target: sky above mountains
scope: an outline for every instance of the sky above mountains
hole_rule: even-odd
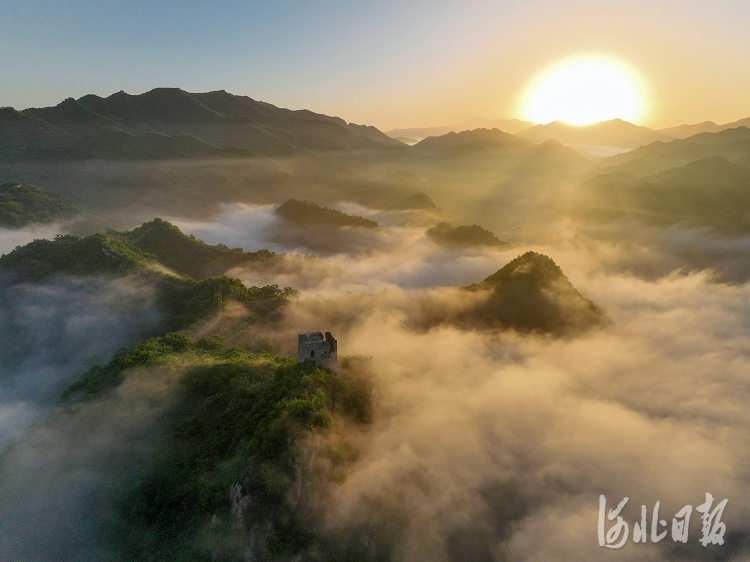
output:
[[[489,118],[521,118],[525,94],[537,75],[563,58],[583,53],[598,53],[618,59],[639,75],[644,87],[644,110],[637,124],[658,128],[710,120],[723,123],[750,116],[746,93],[750,90],[750,4],[741,0],[635,2],[621,3],[584,0],[475,1],[468,4],[454,0],[355,2],[339,0],[252,2],[77,0],[4,0],[0,9],[0,105],[21,108],[54,105],[62,99],[93,93],[104,97],[122,89],[134,95],[158,87],[179,87],[191,92],[222,89],[293,109],[305,108],[382,128],[429,126],[464,121],[477,116]]]

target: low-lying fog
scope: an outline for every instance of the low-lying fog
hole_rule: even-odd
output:
[[[657,229],[623,221],[604,227],[583,227],[565,221],[528,225],[524,241],[509,248],[448,249],[431,242],[421,226],[398,226],[383,219],[388,226],[373,231],[357,228],[338,233],[346,252],[319,252],[299,272],[279,277],[245,268],[227,272],[252,286],[273,283],[302,290],[301,298],[270,331],[285,352],[293,353],[297,332],[331,330],[339,342],[339,354],[372,356],[377,410],[374,424],[361,443],[362,453],[345,479],[330,494],[326,528],[382,544],[393,560],[473,561],[504,560],[532,562],[571,561],[747,560],[750,528],[750,324],[750,238],[723,238],[704,230],[681,228]],[[129,442],[117,440],[118,427],[130,436],[153,422],[155,410],[136,404],[162,398],[170,380],[149,386],[136,372],[137,402],[126,386],[117,397],[32,432],[5,455],[5,476],[0,485],[0,533],[15,537],[0,550],[6,559],[19,559],[29,541],[45,546],[65,536],[66,521],[91,507],[118,481],[106,459],[121,459]],[[404,321],[419,298],[457,299],[455,287],[477,282],[530,249],[551,256],[583,296],[603,308],[609,323],[582,336],[562,338],[439,327],[428,331],[412,330]],[[153,319],[138,314],[133,299],[143,294],[124,280],[118,285],[85,290],[84,296],[56,298],[80,282],[68,280],[22,290],[42,292],[48,306],[4,299],[3,309],[27,319],[22,338],[29,351],[9,381],[24,380],[47,391],[60,381],[36,382],[45,370],[28,367],[60,348],[54,368],[67,376],[89,356],[111,354]],[[622,514],[632,531],[644,504],[650,515],[657,501],[667,525],[682,506],[702,504],[707,493],[729,502],[722,519],[727,525],[726,546],[700,546],[701,519],[694,511],[686,546],[667,538],[658,544],[628,544],[621,550],[602,549],[597,542],[598,495],[604,494],[611,509],[625,497],[631,498]],[[255,250],[311,252],[318,240],[306,240],[274,216],[273,208],[233,205],[206,223],[166,218],[205,242]],[[64,501],[43,503],[44,491],[60,495],[58,475],[69,474],[72,455],[94,466],[87,484],[66,491]],[[74,546],[81,560],[112,560],[96,525],[76,530]],[[28,484],[37,486],[34,506],[22,509]],[[5,339],[22,321],[0,318]],[[44,549],[36,547],[26,560],[42,560]],[[101,435],[92,430],[98,422],[106,426]],[[77,319],[80,310],[88,310],[85,322]],[[62,327],[49,319],[64,316]],[[88,430],[75,432],[84,419]],[[44,511],[44,526],[34,523]],[[52,464],[45,451],[55,451]]]

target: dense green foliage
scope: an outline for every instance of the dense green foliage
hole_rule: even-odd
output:
[[[89,398],[119,383],[121,373],[126,369],[138,366],[151,366],[161,364],[174,353],[201,349],[204,345],[195,344],[186,336],[180,333],[170,332],[163,336],[150,339],[129,349],[122,348],[106,365],[94,365],[77,381],[70,386],[63,395],[64,399],[75,395],[81,398]]]
[[[18,227],[37,222],[46,223],[56,220],[68,219],[80,212],[79,208],[35,186],[16,182],[7,182],[0,185],[0,227]]]
[[[461,225],[454,227],[447,223],[443,222],[432,227],[426,231],[426,235],[438,243],[447,246],[506,246],[510,244],[499,239],[491,232],[477,225],[465,226],[467,225]]]
[[[169,333],[118,353],[108,365],[93,367],[66,395],[92,397],[119,383],[131,367],[179,369],[184,372],[180,380],[180,398],[166,420],[172,430],[170,440],[152,468],[135,481],[122,495],[120,506],[130,528],[130,535],[122,541],[128,560],[212,560],[219,556],[224,560],[242,560],[248,530],[252,528],[256,538],[255,553],[272,560],[314,548],[316,507],[301,497],[290,503],[289,492],[300,477],[311,477],[311,466],[299,449],[313,432],[322,432],[332,445],[318,451],[331,468],[325,478],[335,478],[337,466],[342,466],[355,454],[337,439],[337,419],[361,425],[370,420],[370,391],[364,379],[345,369],[341,374],[296,363],[296,359],[246,351],[236,347],[224,347],[220,338],[206,337],[194,342],[181,334]],[[231,512],[230,487],[237,485],[252,507],[239,514]]]
[[[275,311],[286,302],[298,295],[297,291],[288,287],[281,289],[276,285],[260,287],[246,287],[239,279],[223,276],[210,278],[200,281],[195,281],[189,278],[183,280],[165,279],[159,284],[159,303],[165,314],[164,329],[173,330],[184,329],[219,312],[228,301],[233,300],[244,304],[253,318],[262,318]]]
[[[10,269],[21,275],[35,278],[61,273],[78,275],[111,274],[132,271],[139,267],[146,267],[155,263],[154,257],[143,253],[139,249],[115,236],[108,234],[98,233],[84,238],[69,234],[56,236],[54,240],[38,239],[24,246],[20,246],[8,254],[0,257],[0,268]]]
[[[267,250],[261,250],[254,252],[245,252],[240,248],[231,249],[221,244],[213,246],[182,233],[179,228],[166,221],[157,218],[121,235],[125,239],[146,253],[156,256],[160,263],[180,274],[186,274],[196,279],[201,279],[211,275],[217,275],[237,266],[275,258],[275,254]]]
[[[39,239],[0,257],[0,268],[12,271],[22,279],[37,279],[54,274],[119,276],[128,273],[144,275],[155,283],[158,305],[163,313],[161,331],[182,330],[219,312],[229,300],[237,301],[245,305],[251,318],[260,319],[272,313],[298,293],[289,287],[282,289],[275,285],[246,288],[240,280],[223,276],[206,278],[197,281],[188,276],[177,277],[164,273],[160,265],[172,266],[181,273],[200,273],[206,260],[218,270],[222,264],[230,267],[239,263],[272,258],[273,253],[263,250],[252,254],[219,246],[210,246],[184,235],[173,225],[158,219],[124,235],[111,232],[106,234],[100,233],[81,238],[74,235],[57,235],[53,241]],[[156,257],[125,239],[136,235],[143,246],[155,250],[167,260],[160,264]]]
[[[372,228],[379,226],[377,222],[359,216],[349,215],[340,211],[319,206],[313,203],[306,201],[301,201],[294,199],[289,199],[278,208],[276,212],[285,219],[298,224],[327,224],[339,226],[358,226]]]

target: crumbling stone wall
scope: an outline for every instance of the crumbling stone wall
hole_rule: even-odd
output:
[[[326,332],[325,336],[320,332],[298,334],[298,362],[314,362],[316,366],[323,367],[331,367],[337,365],[337,340],[332,336],[330,332]]]

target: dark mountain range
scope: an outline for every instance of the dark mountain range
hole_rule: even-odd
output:
[[[602,218],[612,218],[623,215],[636,216],[655,224],[666,225],[682,222],[700,226],[710,226],[724,232],[746,232],[750,230],[750,168],[729,161],[717,156],[696,161],[655,174],[639,178],[626,172],[601,175],[585,183],[583,187],[591,191],[586,198],[590,204],[597,205],[603,210]]]
[[[377,222],[358,216],[350,215],[334,209],[323,207],[307,201],[301,201],[294,199],[290,199],[276,209],[276,213],[284,219],[297,224],[304,225],[323,224],[337,226],[356,226],[368,228],[373,228],[378,226]]]
[[[578,174],[590,169],[593,165],[592,161],[578,153],[575,149],[565,146],[558,141],[552,140],[514,150],[508,150],[498,142],[485,140],[478,140],[443,149],[429,157],[428,164],[435,165],[442,171],[465,177],[469,175],[480,176],[488,173],[506,177],[527,178],[542,176],[566,176]]]
[[[434,152],[444,149],[454,147],[475,141],[493,141],[499,143],[508,150],[514,150],[526,147],[531,146],[533,143],[497,129],[477,129],[469,131],[463,131],[458,133],[451,132],[441,136],[435,137],[428,137],[413,146],[415,150],[427,152]]]
[[[710,121],[706,121],[698,124],[685,124],[673,127],[658,129],[657,132],[676,139],[686,138],[693,135],[705,132],[710,132],[714,133],[722,130],[722,126]]]
[[[533,122],[514,119],[491,119],[475,118],[459,124],[453,125],[431,127],[405,128],[400,128],[387,131],[388,135],[393,138],[404,137],[419,140],[433,136],[441,136],[453,132],[459,133],[463,131],[472,130],[479,128],[485,128],[489,129],[496,128],[514,134],[535,125]]]
[[[603,322],[604,316],[600,308],[579,293],[551,258],[535,252],[528,252],[511,261],[495,273],[478,283],[465,287],[471,291],[492,289],[489,299],[470,312],[464,320],[468,322],[474,321],[484,325],[499,325],[525,331],[549,333],[560,335],[582,331]]]
[[[683,166],[693,161],[718,156],[735,162],[750,155],[750,130],[746,127],[739,127],[715,133],[700,133],[685,139],[680,139],[669,142],[655,142],[629,152],[602,159],[599,164],[607,167],[608,172],[627,172],[637,177],[657,173],[674,167]]]
[[[553,139],[569,145],[596,145],[629,148],[633,148],[656,141],[670,141],[672,137],[645,127],[638,126],[620,119],[614,119],[583,126],[574,126],[558,121],[543,125],[538,125],[518,133],[517,136],[539,143]]]
[[[677,139],[683,139],[697,134],[706,132],[713,133],[722,131],[728,129],[745,126],[750,128],[750,118],[740,119],[740,120],[720,125],[710,121],[690,125],[686,124],[657,130],[657,131]]]
[[[47,223],[57,220],[69,219],[80,213],[81,209],[35,186],[18,182],[7,182],[0,185],[0,227],[19,227],[32,223]]]
[[[453,226],[446,222],[442,222],[426,230],[426,235],[439,244],[448,247],[506,246],[510,244],[499,239],[491,232],[478,225],[465,225]]]
[[[237,152],[223,153],[215,149],[242,149],[260,154],[285,154],[299,149],[322,150],[340,150],[405,147],[373,127],[347,123],[341,119],[318,114],[305,110],[293,111],[222,91],[192,94],[175,88],[158,88],[140,95],[129,95],[121,91],[106,98],[88,95],[77,100],[70,98],[53,107],[28,109],[21,112],[5,107],[0,113],[0,148],[5,158],[18,159],[39,158],[140,157],[156,144],[162,157],[191,157],[200,154],[236,156],[247,153]],[[169,137],[194,136],[197,141],[177,140],[172,144],[168,139],[149,136],[156,133]],[[120,147],[120,141],[124,141],[128,148]],[[104,135],[105,143],[97,141]]]

